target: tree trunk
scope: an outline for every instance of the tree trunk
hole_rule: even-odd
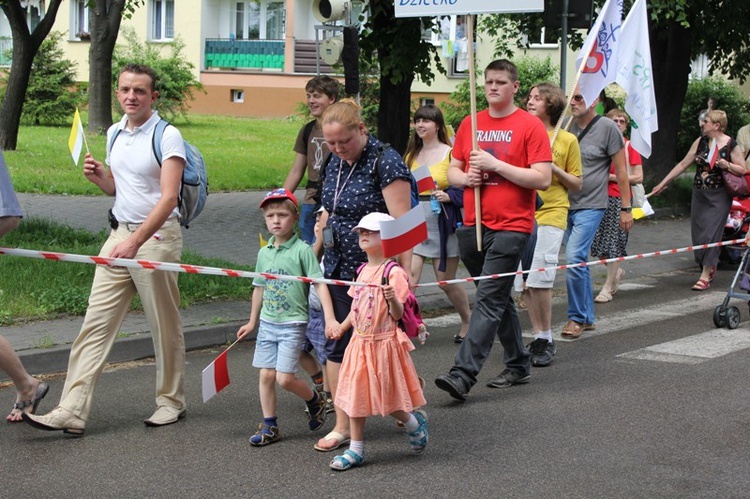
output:
[[[665,28],[661,29],[653,24],[650,37],[652,60],[652,67],[656,69],[653,73],[658,117],[659,129],[652,137],[652,156],[645,162],[644,175],[655,183],[660,181],[676,163],[676,148],[679,129],[681,108],[686,94],[690,70],[692,37],[691,31],[683,27],[676,21],[672,21]]]
[[[385,75],[381,74],[380,83],[380,102],[378,114],[378,138],[382,141],[388,143],[402,155],[405,153],[409,137],[411,119],[410,115],[411,103],[411,95],[410,90],[413,80],[413,76],[398,83],[393,83],[390,78]]]
[[[104,133],[112,123],[112,62],[113,52],[119,32],[125,0],[108,1],[104,0],[96,0],[96,6],[90,9],[90,20],[91,42],[89,53],[89,115],[88,130],[95,133]]]
[[[403,156],[408,143],[411,119],[411,88],[417,69],[424,64],[416,48],[421,41],[421,28],[420,20],[416,18],[395,18],[394,5],[387,1],[382,1],[373,22],[373,30],[392,35],[376,48],[380,67],[380,100],[378,114],[378,139],[389,143]]]
[[[42,42],[51,30],[59,7],[62,0],[52,0],[46,13],[33,32],[29,33],[26,18],[26,9],[21,7],[20,0],[7,0],[0,3],[11,28],[13,42],[12,63],[5,96],[0,107],[0,150],[15,150],[17,146],[18,132],[27,88],[34,58]]]

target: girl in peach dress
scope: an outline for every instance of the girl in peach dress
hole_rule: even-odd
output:
[[[364,431],[366,418],[373,415],[390,416],[404,424],[412,451],[418,454],[425,449],[428,438],[427,418],[423,410],[414,410],[426,404],[415,367],[409,353],[415,347],[398,325],[398,319],[403,315],[403,305],[408,295],[409,285],[407,275],[401,267],[394,265],[388,276],[389,283],[381,287],[351,286],[349,293],[353,298],[352,311],[341,326],[342,331],[353,325],[352,339],[345,352],[340,371],[335,402],[351,419],[351,446],[344,453],[333,458],[330,464],[331,469],[342,471],[364,463]],[[357,276],[357,281],[381,285],[384,271],[388,261],[383,254],[380,235],[380,222],[394,220],[384,213],[371,213],[362,218],[353,231],[358,233],[360,246],[369,259]]]

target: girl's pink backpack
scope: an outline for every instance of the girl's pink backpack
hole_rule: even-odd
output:
[[[404,304],[404,309],[402,318],[398,320],[399,327],[405,332],[408,337],[413,338],[418,337],[419,331],[419,327],[423,322],[419,305],[417,300],[413,292],[410,287],[408,296]],[[382,285],[386,285],[389,283],[388,279],[390,271],[393,267],[401,267],[398,263],[390,259],[386,264],[383,274]],[[357,270],[357,276],[358,276],[367,263],[363,263]]]

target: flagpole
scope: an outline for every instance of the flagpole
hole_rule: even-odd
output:
[[[587,56],[583,59],[574,79],[572,88],[567,98],[566,105],[556,124],[553,135],[550,140],[550,144],[553,145],[557,137],[562,126],[563,119],[567,111],[571,104],[574,92],[582,75],[584,69],[593,49],[593,46],[592,48]],[[566,126],[566,132],[572,122],[572,116]],[[563,50],[567,50],[567,47],[563,47]],[[564,71],[563,67],[560,71]]]
[[[82,135],[85,147],[86,147],[86,151],[89,155],[90,154],[90,150],[88,145],[87,140],[85,133],[85,129],[82,128],[84,127],[81,127],[83,131]],[[79,119],[80,118],[80,114],[77,107],[76,106],[76,111],[79,115]],[[82,119],[81,122],[82,124]]]
[[[86,150],[87,153],[90,154],[90,150],[88,145],[87,140],[85,133],[85,128],[83,134],[83,139]]]
[[[230,346],[226,348],[225,352],[229,351],[232,348],[241,340],[239,338],[233,342]]]
[[[475,57],[474,50],[474,17],[470,14],[466,16],[467,20],[468,49],[469,61],[471,120],[472,134],[472,150],[479,151],[477,135],[477,116],[476,93]],[[482,251],[482,232],[481,223],[482,219],[481,210],[481,186],[474,187],[474,198],[475,220],[477,251]]]

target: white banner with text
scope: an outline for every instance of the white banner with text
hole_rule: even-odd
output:
[[[544,12],[544,0],[526,0],[522,1],[514,0],[394,0],[396,17],[426,17],[444,15],[479,14],[488,13],[517,13]]]

